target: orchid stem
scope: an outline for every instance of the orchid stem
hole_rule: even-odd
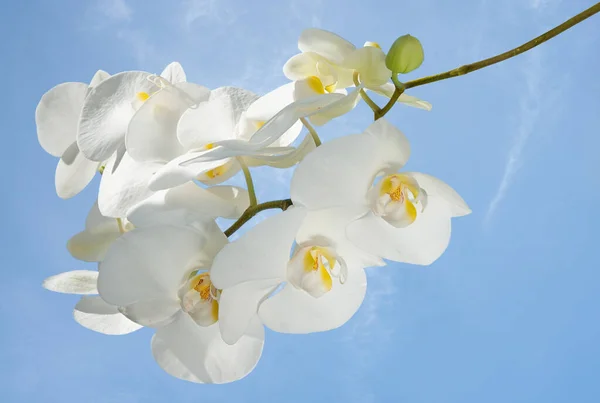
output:
[[[303,117],[304,118],[299,118],[302,123],[308,130],[313,139],[314,143],[315,143],[316,147],[319,147],[322,143],[318,134],[312,125],[309,123],[307,119]]]
[[[375,115],[379,113],[380,109],[378,105],[369,97],[365,90],[361,88],[359,91],[361,97],[368,105],[371,108]],[[359,73],[355,71],[353,75],[353,80],[356,87],[360,86]]]
[[[388,102],[379,112],[375,112],[375,116],[374,119],[375,121],[384,116],[390,111],[397,101],[402,93],[403,93],[405,88],[404,84],[400,82],[396,76],[392,76],[392,80],[395,86],[395,89],[393,94]]]
[[[470,64],[464,65],[455,69],[438,74],[421,78],[404,83],[405,90],[411,88],[467,74],[474,71],[484,68],[511,58],[530,50],[535,47],[549,40],[581,22],[599,12],[600,12],[600,2],[599,2],[561,24],[537,37],[515,48],[501,54]]]
[[[255,191],[254,185],[250,171],[244,160],[240,157],[238,160],[244,175],[248,190],[249,196],[249,206],[252,207],[257,205],[257,199]]]
[[[263,203],[248,207],[236,222],[233,223],[229,228],[224,231],[224,233],[228,238],[235,233],[239,229],[247,222],[258,213],[265,210],[270,209],[274,209],[278,208],[284,211],[288,208],[293,205],[292,200],[290,199],[283,199],[281,200],[276,200]]]

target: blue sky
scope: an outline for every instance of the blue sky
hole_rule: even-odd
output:
[[[99,67],[111,73],[133,69],[160,72],[171,60],[181,61],[191,80],[209,87],[237,85],[262,93],[286,82],[280,67],[296,50],[297,37],[303,28],[315,26],[335,31],[358,45],[369,39],[388,47],[397,36],[409,33],[421,39],[427,56],[424,65],[408,78],[440,72],[512,48],[590,6],[592,0],[465,0],[458,3],[431,0],[366,2],[351,0],[237,0],[153,1],[131,0],[8,2],[0,15],[0,68],[4,97],[0,97],[3,149],[1,180],[5,190],[0,202],[3,213],[0,354],[0,400],[4,402],[124,402],[345,402],[476,403],[512,402],[598,402],[600,391],[597,375],[600,370],[600,275],[597,262],[600,190],[600,79],[600,15],[529,53],[467,76],[416,88],[409,92],[433,103],[432,112],[396,107],[388,116],[411,140],[414,152],[407,168],[437,175],[457,189],[474,210],[472,215],[454,221],[451,247],[433,266],[424,268],[397,264],[369,270],[369,293],[359,313],[340,330],[300,337],[268,333],[263,358],[252,375],[231,385],[193,385],[167,376],[154,362],[149,349],[150,329],[119,337],[100,336],[75,324],[70,313],[78,297],[53,294],[41,288],[43,278],[71,269],[92,268],[72,259],[65,249],[66,239],[80,230],[97,191],[97,181],[76,198],[64,202],[54,194],[55,159],[38,147],[33,112],[42,93],[63,81],[88,81]],[[371,116],[364,105],[320,131],[324,140],[364,130]],[[256,169],[261,200],[286,197],[290,171],[271,176],[267,170]]]

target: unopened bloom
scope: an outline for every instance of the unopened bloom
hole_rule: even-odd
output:
[[[89,84],[74,82],[70,82],[57,85],[43,95],[36,109],[36,122],[38,139],[42,148],[50,154],[60,158],[55,172],[55,185],[58,196],[65,199],[73,197],[86,187],[98,170],[100,162],[88,160],[81,152],[76,141],[79,118],[86,97],[92,88],[111,76],[100,69],[94,76]]]
[[[451,230],[451,218],[469,214],[470,210],[461,197],[447,184],[429,175],[415,172],[399,172],[408,160],[410,153],[409,143],[404,134],[383,118],[374,123],[362,134],[341,137],[324,144],[305,158],[295,171],[291,185],[291,197],[294,203],[312,210],[327,208],[352,208],[356,213],[354,219],[347,222],[346,234],[349,240],[362,250],[385,259],[423,265],[431,264],[443,253],[449,243]]]
[[[424,54],[422,46],[418,39],[410,35],[405,35],[398,38],[392,45],[386,57],[386,66],[395,74],[405,74],[414,70],[420,66],[424,59]]]
[[[245,332],[257,310],[261,319],[266,326],[276,331],[288,333],[306,333],[330,330],[346,323],[360,307],[366,291],[366,278],[363,267],[370,265],[383,265],[382,261],[361,252],[346,241],[341,223],[346,221],[346,215],[353,212],[325,211],[307,214],[306,209],[294,207],[260,223],[222,250],[213,263],[211,274],[214,285],[222,290],[220,301],[220,328],[224,341],[234,344]]]

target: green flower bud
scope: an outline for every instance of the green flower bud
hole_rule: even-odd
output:
[[[422,63],[424,59],[424,52],[420,41],[416,38],[408,34],[398,38],[392,45],[386,57],[386,67],[391,70],[394,75],[399,73],[404,74],[408,73],[418,68]]]

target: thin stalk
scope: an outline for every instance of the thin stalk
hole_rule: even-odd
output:
[[[306,118],[299,118],[302,123],[308,130],[313,139],[314,143],[315,143],[316,147],[320,146],[322,143],[318,134],[314,128],[308,121]]]
[[[248,167],[245,162],[242,158],[238,158],[238,161],[242,169],[244,175],[248,190],[250,207],[257,205],[257,199],[256,195],[253,181]]]
[[[233,223],[224,233],[227,237],[231,236],[247,222],[258,213],[265,210],[278,208],[284,211],[288,208],[293,205],[291,199],[283,199],[281,200],[276,200],[263,203],[248,207],[236,222]]]
[[[421,78],[404,83],[405,89],[411,88],[467,74],[474,71],[484,68],[511,58],[530,50],[564,32],[574,26],[599,12],[600,12],[600,2],[599,2],[554,28],[531,40],[515,48],[501,54],[470,64],[464,65],[455,69],[438,74]]]

